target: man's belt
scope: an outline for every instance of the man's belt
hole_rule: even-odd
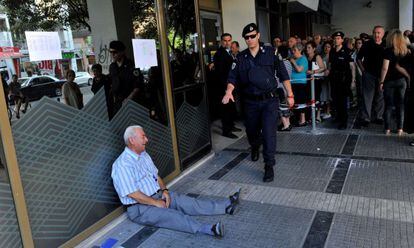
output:
[[[141,203],[137,202],[135,203],[125,205],[126,207],[130,207]],[[156,192],[149,197],[153,197],[159,193],[163,191],[160,189],[158,190],[156,191],[158,192]]]
[[[274,92],[270,92],[258,95],[248,94],[244,94],[244,97],[247,99],[255,101],[261,101],[269,99],[278,97],[278,95],[277,91],[272,91]]]

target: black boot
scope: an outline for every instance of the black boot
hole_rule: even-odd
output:
[[[269,165],[265,165],[265,171],[263,179],[263,182],[272,182],[274,179],[274,173],[273,166]]]
[[[259,147],[256,148],[252,147],[251,150],[251,160],[254,161],[258,161],[259,157]]]

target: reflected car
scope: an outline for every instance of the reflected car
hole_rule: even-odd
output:
[[[27,77],[19,78],[18,80],[21,85],[21,89],[23,94],[28,97],[30,101],[37,100],[44,96],[55,97],[62,95],[62,87],[66,80],[60,80],[54,77],[46,75],[41,75],[43,76],[39,76]]]
[[[75,78],[74,82],[78,84],[79,85],[92,85],[92,83],[93,77],[87,72],[76,72],[75,77]]]

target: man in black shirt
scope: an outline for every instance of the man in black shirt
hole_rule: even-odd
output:
[[[217,77],[222,98],[225,95],[227,84],[228,75],[234,61],[230,51],[232,40],[232,36],[228,33],[224,33],[221,37],[221,46],[217,51],[214,56],[214,62],[215,70]],[[236,115],[236,106],[234,102],[230,102],[229,104],[225,104],[221,106],[222,136],[234,139],[239,138],[231,132],[235,131],[241,131],[241,129],[235,128],[234,124],[234,120]]]
[[[132,61],[126,57],[125,52],[126,46],[120,41],[111,41],[109,47],[110,47],[109,51],[113,57],[113,61],[110,65],[109,70],[109,74],[112,83],[111,87],[111,91],[113,99],[113,114],[115,115],[119,110],[124,102],[129,99],[139,102],[138,94],[142,88],[143,82],[143,76],[139,69],[136,69]]]
[[[384,108],[384,100],[382,91],[379,88],[379,80],[383,59],[383,55],[385,47],[385,42],[382,40],[384,36],[384,28],[381,26],[376,26],[373,30],[373,39],[365,42],[357,56],[357,62],[362,72],[362,106],[360,106],[360,113],[359,120],[363,126],[368,126],[371,121],[382,124]]]
[[[336,111],[336,120],[338,123],[338,129],[342,130],[347,128],[348,112],[347,113],[348,97],[350,96],[352,84],[355,84],[355,69],[353,61],[351,57],[349,49],[343,46],[344,37],[344,33],[340,32],[336,32],[331,36],[334,40],[335,47],[331,51],[329,57],[329,63],[330,77],[332,96],[333,103]]]

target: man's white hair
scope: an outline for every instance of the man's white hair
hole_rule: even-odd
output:
[[[135,131],[136,129],[140,129],[142,130],[144,129],[140,126],[138,125],[135,125],[127,127],[124,133],[123,137],[125,144],[125,145],[129,145],[129,138],[131,138],[135,136],[136,135]]]

